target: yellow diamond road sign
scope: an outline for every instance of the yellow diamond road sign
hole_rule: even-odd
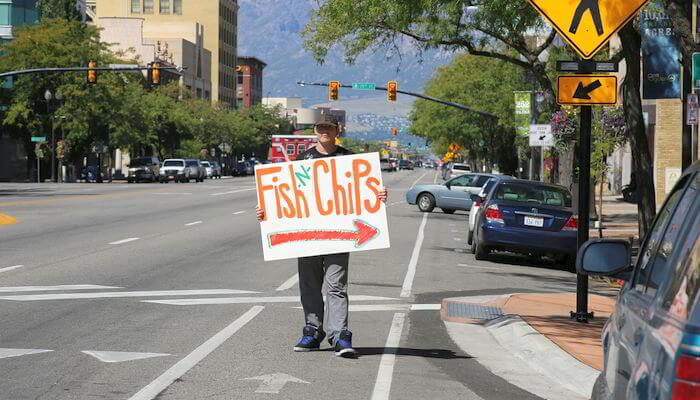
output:
[[[614,34],[626,24],[650,0],[528,0],[554,27],[584,59],[591,59],[610,38]]]
[[[558,103],[564,105],[577,105],[581,106],[590,105],[613,105],[617,103],[617,77],[613,75],[560,75],[557,81],[557,95]]]

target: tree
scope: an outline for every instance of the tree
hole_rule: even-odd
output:
[[[38,0],[36,6],[41,20],[49,19],[81,20],[81,15],[77,6],[76,0]]]
[[[524,85],[520,69],[503,61],[463,54],[456,57],[450,64],[438,69],[426,86],[426,91],[429,95],[442,98],[449,98],[466,105],[495,114],[498,119],[459,110],[422,100],[416,101],[410,117],[412,123],[411,132],[431,140],[437,146],[446,146],[450,143],[457,143],[465,149],[469,161],[486,165],[498,164],[499,170],[509,173],[514,173],[517,166],[517,156],[515,152],[514,112],[513,91],[522,89]]]

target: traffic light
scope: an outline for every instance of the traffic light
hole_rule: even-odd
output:
[[[160,85],[161,81],[161,73],[160,69],[161,65],[160,62],[153,62],[151,65],[151,84],[154,85]]]
[[[393,127],[391,128],[392,136],[393,137],[397,136],[398,132],[398,129],[395,127]]]
[[[338,81],[329,81],[328,86],[328,90],[329,100],[332,101],[337,101],[339,98],[340,82]]]
[[[388,101],[394,102],[397,100],[397,96],[398,84],[396,81],[389,81],[387,85],[387,95]]]
[[[89,61],[88,64],[87,78],[87,82],[90,84],[96,84],[97,82],[97,71],[93,68],[97,68],[97,62],[95,61]]]

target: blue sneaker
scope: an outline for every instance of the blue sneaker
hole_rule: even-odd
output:
[[[335,355],[340,357],[347,358],[353,358],[357,356],[357,351],[352,348],[352,333],[347,330],[342,330],[335,342],[334,349]]]
[[[317,330],[311,326],[305,326],[303,329],[303,335],[297,344],[293,348],[295,352],[306,352],[319,350],[321,342],[325,336],[325,332]]]

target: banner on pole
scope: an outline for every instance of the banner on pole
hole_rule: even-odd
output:
[[[378,152],[355,155],[261,165],[256,166],[255,171],[258,205],[265,210],[266,220],[260,223],[263,252],[265,261],[387,248],[390,244],[385,205],[377,198],[383,186]]]
[[[527,91],[514,91],[515,101],[515,120],[516,134],[519,136],[523,136],[527,137],[529,133],[529,129],[531,114],[531,92]]]

